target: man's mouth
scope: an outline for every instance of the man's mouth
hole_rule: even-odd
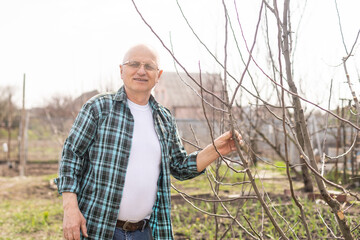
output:
[[[149,81],[147,79],[139,78],[133,78],[135,81],[145,82]]]

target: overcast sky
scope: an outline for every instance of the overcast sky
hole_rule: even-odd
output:
[[[135,43],[148,43],[158,48],[161,59],[161,67],[166,71],[174,71],[173,62],[167,52],[161,47],[160,43],[141,20],[130,0],[107,0],[103,1],[93,0],[0,0],[0,87],[11,85],[15,90],[15,98],[20,106],[21,87],[24,73],[26,74],[26,92],[27,107],[43,105],[50,96],[58,94],[75,96],[93,89],[103,90],[107,87],[118,88],[121,84],[118,67],[126,50]],[[296,63],[295,74],[312,99],[315,90],[321,89],[325,98],[330,81],[333,77],[338,97],[344,91],[344,71],[342,67],[335,67],[346,54],[341,39],[334,0],[308,1],[301,24],[297,29],[297,23],[302,13],[303,1],[291,1],[293,14],[292,20],[299,37],[296,50]],[[197,71],[200,60],[203,71],[221,71],[217,65],[198,42],[187,26],[174,0],[137,0],[137,4],[144,16],[169,46],[171,33],[175,54],[190,71]],[[183,10],[199,35],[220,60],[224,58],[223,53],[224,32],[223,27],[224,19],[223,8],[220,0],[180,0]],[[349,51],[360,28],[359,0],[338,0],[345,40]],[[261,1],[237,1],[241,21],[247,41],[251,44]],[[354,51],[354,56],[349,63],[350,74],[354,82],[358,83],[358,74],[356,70],[360,70],[359,42]],[[229,66],[234,68],[234,75],[240,74],[242,70],[236,70],[239,58],[232,55],[236,52],[234,44],[229,44]],[[256,49],[256,56],[261,64],[266,64],[266,50]],[[259,49],[264,44],[263,31],[259,34]],[[234,12],[233,1],[226,1],[230,13]],[[276,35],[276,28],[269,29]],[[322,101],[321,97],[313,101]]]

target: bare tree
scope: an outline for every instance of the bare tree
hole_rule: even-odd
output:
[[[290,230],[292,223],[286,219],[273,207],[269,203],[269,195],[260,190],[264,187],[255,180],[262,180],[258,176],[256,167],[251,169],[251,162],[260,154],[257,150],[254,143],[255,136],[262,138],[283,160],[286,164],[286,169],[291,196],[300,212],[300,221],[306,232],[306,239],[314,239],[312,233],[309,229],[307,211],[295,193],[291,173],[295,167],[290,161],[289,152],[289,142],[293,142],[299,152],[301,172],[304,180],[305,191],[313,191],[311,176],[315,179],[316,185],[326,203],[332,210],[336,219],[342,235],[337,237],[324,220],[324,225],[331,232],[331,236],[336,238],[353,239],[350,224],[344,215],[345,209],[338,201],[331,196],[327,186],[332,186],[359,200],[358,194],[351,191],[340,185],[336,184],[325,178],[320,170],[316,160],[309,127],[304,105],[308,104],[329,116],[356,130],[360,130],[358,122],[354,123],[307,99],[299,93],[293,72],[295,68],[291,56],[294,52],[291,22],[290,0],[284,0],[281,5],[275,0],[271,4],[263,0],[259,9],[257,23],[254,30],[253,42],[249,46],[243,33],[236,2],[231,7],[234,11],[238,26],[241,32],[240,37],[235,34],[228,9],[230,3],[222,1],[224,16],[224,24],[223,33],[224,39],[223,54],[224,58],[221,60],[217,58],[195,32],[178,3],[179,8],[187,24],[201,45],[205,48],[209,55],[222,69],[221,80],[222,85],[221,94],[217,93],[202,82],[202,74],[201,63],[198,64],[200,82],[193,78],[171,50],[142,15],[134,0],[132,0],[135,8],[144,22],[154,34],[172,57],[174,61],[200,89],[199,99],[202,103],[203,113],[207,123],[211,141],[214,142],[215,135],[209,116],[209,108],[220,112],[226,128],[240,131],[246,139],[246,148],[236,144],[237,154],[240,160],[235,168],[230,164],[228,159],[220,155],[220,160],[215,163],[212,170],[207,171],[210,185],[215,198],[211,200],[200,199],[204,201],[213,202],[215,207],[220,205],[226,214],[219,214],[215,210],[211,213],[201,209],[190,201],[191,197],[179,191],[184,198],[197,209],[217,219],[224,218],[232,220],[221,236],[216,219],[216,239],[218,236],[224,237],[234,223],[245,232],[249,238],[258,239],[263,239],[263,233],[254,227],[252,223],[244,216],[248,229],[240,223],[240,205],[235,215],[230,212],[224,203],[229,199],[222,199],[219,195],[219,186],[223,184],[244,185],[250,185],[255,195],[244,194],[238,199],[245,199],[251,196],[259,201],[268,219],[274,227],[280,239],[289,239],[289,232],[282,227],[277,219],[281,219]],[[268,74],[266,69],[262,68],[254,56],[254,51],[257,41],[259,27],[265,14],[266,26],[269,12],[271,12],[276,28],[276,47],[270,46],[269,34],[266,35],[272,73]],[[235,77],[228,66],[228,56],[230,36],[232,30],[233,41],[237,44],[242,39],[246,49],[247,59],[242,59],[242,69],[239,77]],[[273,120],[280,124],[281,128],[277,133],[282,135],[281,152],[277,144],[272,142],[260,129],[261,116],[258,112],[261,103]],[[235,105],[238,94],[243,91],[247,93],[257,100],[254,104],[256,120],[248,113],[244,119],[248,120],[251,131],[238,126],[238,107],[242,108],[241,104]],[[247,89],[244,83],[246,75],[252,79],[252,71],[257,71],[273,88],[276,93],[274,104],[262,94],[258,85],[253,83],[253,89]],[[244,174],[244,181],[240,183],[224,183],[217,170],[222,162],[227,165],[228,171],[232,171],[237,174]],[[351,89],[356,108],[356,114],[360,111],[356,93]],[[345,61],[343,63],[350,89],[351,85]],[[204,94],[208,94],[212,99],[211,105]],[[237,50],[242,57],[243,53],[238,46]],[[282,9],[282,15],[278,9]],[[350,57],[351,50],[347,55]],[[280,110],[275,112],[274,108]],[[250,67],[251,63],[254,67]]]
[[[13,87],[9,86],[8,86],[1,89],[0,90],[0,96],[1,94],[0,103],[0,126],[6,128],[7,132],[7,140],[6,147],[7,145],[6,160],[9,167],[10,168],[12,168],[14,163],[13,163],[11,154],[13,146],[12,141],[12,132],[13,128],[18,125],[19,117],[18,118],[19,115],[17,107],[14,103],[14,98],[13,100],[14,94],[15,92]]]

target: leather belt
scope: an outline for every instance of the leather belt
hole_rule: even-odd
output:
[[[132,231],[143,230],[148,225],[149,221],[148,219],[145,219],[138,222],[131,222],[127,221],[117,220],[116,225],[117,228],[120,228],[124,230],[125,231]]]

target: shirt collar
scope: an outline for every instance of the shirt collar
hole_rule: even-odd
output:
[[[127,101],[127,97],[124,86],[122,86],[115,95],[114,98],[115,101],[125,102]],[[152,95],[150,95],[149,102],[150,107],[154,110],[159,110],[159,105],[155,99]]]

